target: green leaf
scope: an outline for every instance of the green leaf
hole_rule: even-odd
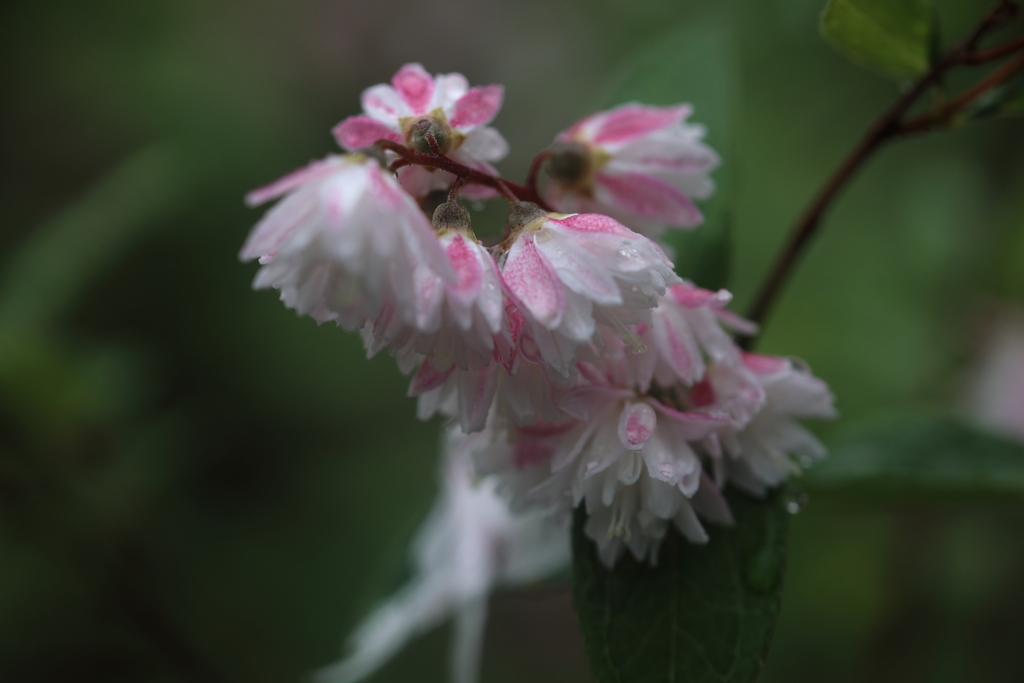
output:
[[[657,105],[689,103],[695,108],[689,120],[707,127],[706,141],[722,158],[722,165],[711,174],[717,186],[712,198],[698,203],[706,222],[695,230],[669,230],[662,239],[671,249],[677,272],[704,288],[715,289],[727,286],[732,247],[726,209],[734,183],[732,176],[735,167],[732,142],[734,137],[739,88],[738,44],[732,24],[726,16],[713,16],[689,22],[671,31],[629,59],[616,71],[594,109],[604,109],[631,101]]]
[[[998,112],[999,116],[1024,116],[1024,83],[1020,83],[1014,88],[1012,96],[1008,97],[1002,104]]]
[[[599,683],[647,683],[674,681],[681,683],[749,683],[757,677],[764,661],[780,608],[788,523],[779,492],[763,500],[756,500],[731,490],[727,496],[736,521],[735,528],[709,528],[710,542],[704,546],[692,545],[672,529],[661,547],[656,568],[637,561],[626,553],[611,571],[598,560],[595,543],[584,535],[585,513],[577,509],[573,530],[573,573],[574,597],[594,675]]]
[[[899,423],[873,429],[836,447],[829,458],[809,472],[805,479],[807,490],[860,499],[904,500],[990,499],[996,497],[1024,500],[1024,444],[984,431],[948,417],[917,416],[901,419]]]
[[[928,0],[829,0],[821,19],[821,31],[826,40],[853,62],[899,79],[914,78],[926,72],[930,65],[932,35],[935,25],[932,3]]]

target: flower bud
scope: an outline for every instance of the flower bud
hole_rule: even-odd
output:
[[[472,229],[470,212],[457,201],[448,201],[439,205],[433,213],[432,224],[438,236],[453,232],[458,232],[475,237]]]
[[[552,179],[566,186],[577,186],[589,176],[592,164],[590,152],[586,145],[580,142],[572,141],[559,141],[552,146],[550,155],[547,160],[547,172]]]
[[[508,212],[506,221],[510,229],[513,233],[524,228],[528,225],[536,220],[549,215],[535,203],[523,201],[519,201],[510,205]]]
[[[416,150],[422,153],[434,153],[427,138],[429,134],[433,135],[441,152],[447,151],[449,140],[448,129],[434,117],[424,117],[415,123],[409,131],[408,140],[410,145]]]

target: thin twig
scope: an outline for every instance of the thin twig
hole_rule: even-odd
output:
[[[1014,59],[1007,62],[953,100],[941,107],[937,111],[916,117],[900,125],[898,133],[903,135],[925,131],[949,125],[955,118],[961,112],[983,95],[1006,81],[1024,68],[1024,51]]]
[[[544,162],[551,156],[551,149],[545,149],[535,156],[529,169],[525,184],[526,187],[539,196],[538,184],[539,172]]]
[[[497,178],[497,189],[504,199],[510,203],[515,203],[519,198],[512,190],[508,182],[502,178]]]
[[[453,184],[449,192],[448,199],[449,202],[453,202],[457,200],[460,191],[466,182],[466,178],[463,176],[459,176]]]
[[[482,172],[460,163],[441,153],[439,146],[437,152],[427,153],[418,152],[397,142],[385,139],[374,142],[377,146],[395,153],[409,165],[419,165],[442,170],[459,177],[464,177],[467,184],[476,184],[490,187],[500,193],[509,201],[529,201],[537,204],[545,210],[550,211],[550,207],[533,190],[503,178]],[[429,145],[431,136],[426,136]],[[438,144],[435,138],[434,145]]]
[[[960,45],[959,49],[962,55],[974,52],[982,38],[994,27],[1011,19],[1016,15],[1018,8],[1016,4],[1010,0],[999,0],[989,11],[982,20]]]
[[[969,65],[973,65],[982,64],[997,60],[1020,50],[1024,49],[1024,34],[1002,44],[988,49],[974,51],[966,55],[962,58],[961,63]]]
[[[441,148],[434,134],[429,132],[425,134],[425,138],[431,150],[435,155],[440,156],[444,156],[443,150]]]
[[[819,226],[826,211],[839,193],[871,155],[886,142],[902,134],[901,120],[914,103],[951,68],[959,64],[964,56],[973,53],[978,43],[990,29],[1013,17],[1017,6],[1006,0],[1002,0],[993,7],[966,38],[952,48],[887,109],[881,116],[874,121],[862,138],[828,179],[801,216],[761,287],[747,316],[752,321],[762,327],[783,285],[788,278],[795,264]],[[743,348],[750,349],[753,345],[753,336],[744,336],[738,341]]]

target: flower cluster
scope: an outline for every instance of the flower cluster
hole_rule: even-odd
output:
[[[796,361],[740,351],[723,329],[723,324],[747,326],[721,308],[729,297],[725,291],[712,292],[684,283],[669,288],[647,323],[632,328],[643,353],[608,331],[592,347],[592,359],[579,361],[577,381],[557,393],[558,420],[522,426],[496,415],[488,425],[492,437],[474,452],[481,473],[499,477],[499,486],[517,509],[537,507],[558,515],[584,503],[589,518],[584,531],[598,544],[600,558],[611,567],[626,547],[639,559],[656,560],[657,548],[671,523],[693,543],[705,543],[709,536],[701,520],[728,526],[733,520],[721,490],[729,484],[757,497],[783,482],[788,475],[824,456],[824,447],[796,421],[800,418],[828,418],[835,415],[828,386]]]
[[[337,680],[353,680],[372,669],[418,627],[474,603],[498,580],[520,576],[515,567],[551,568],[566,559],[539,541],[538,524],[560,530],[564,550],[567,511],[584,504],[589,518],[585,528],[609,567],[627,550],[640,560],[656,561],[658,545],[671,525],[695,544],[708,540],[707,524],[733,523],[722,489],[730,485],[758,497],[825,453],[821,444],[796,420],[834,415],[828,387],[796,360],[741,352],[729,332],[756,333],[755,326],[726,309],[731,294],[706,290],[680,278],[657,239],[668,228],[693,228],[703,220],[696,203],[715,189],[708,175],[720,161],[703,140],[704,128],[687,122],[690,105],[655,107],[632,103],[587,117],[557,136],[552,146],[537,156],[524,186],[502,178],[491,164],[505,156],[509,146],[491,124],[503,101],[501,86],[470,87],[461,74],[429,75],[419,64],[401,68],[391,82],[363,92],[363,113],[338,123],[333,134],[348,154],[327,156],[248,196],[250,205],[281,199],[254,228],[241,253],[242,260],[259,259],[255,288],[277,288],[284,303],[301,314],[360,332],[370,356],[385,349],[411,377],[409,394],[418,398],[420,417],[450,417],[444,479],[467,503],[452,502],[425,529],[416,548],[419,586],[379,613],[358,633],[355,656],[335,670]],[[486,244],[478,239],[459,195],[477,199],[501,198],[510,204],[503,233]],[[473,577],[469,588],[450,583],[460,571]],[[405,613],[412,625],[394,628],[395,613]],[[464,571],[445,564],[461,557],[470,563]]]

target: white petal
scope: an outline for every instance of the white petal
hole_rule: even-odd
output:
[[[675,516],[674,521],[677,528],[689,541],[699,544],[704,544],[708,542],[709,538],[692,507],[688,502],[683,502]]]
[[[461,153],[477,160],[489,162],[499,161],[506,157],[509,151],[509,145],[502,135],[495,129],[487,125],[473,130],[468,134],[459,149]]]
[[[453,683],[477,683],[479,678],[480,664],[482,658],[487,611],[487,596],[478,596],[461,604],[456,613],[452,645],[451,666]]]

